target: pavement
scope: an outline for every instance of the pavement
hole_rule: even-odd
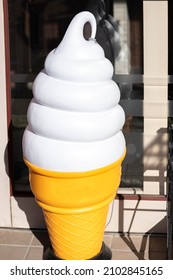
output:
[[[167,257],[167,239],[166,235],[162,234],[124,234],[112,233],[106,232],[104,236],[104,241],[112,251],[112,260],[165,260]],[[42,260],[44,251],[48,248],[50,244],[48,234],[46,230],[15,229],[0,228],[0,260]]]

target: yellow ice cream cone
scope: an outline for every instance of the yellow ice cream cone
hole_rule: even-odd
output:
[[[86,212],[73,214],[64,214],[52,213],[44,210],[44,214],[50,238],[51,243],[55,254],[62,259],[74,260],[89,259],[96,255],[100,252],[102,244],[104,229],[106,220],[108,205],[104,207],[90,212]]]
[[[121,173],[121,164],[125,155],[124,151],[124,155],[118,160],[112,164],[96,170],[83,172],[57,172],[45,170],[38,167],[25,160],[25,162],[29,168],[30,172],[30,182],[32,191],[36,198],[37,203],[42,207],[53,250],[56,256],[68,260],[72,259],[77,260],[90,259],[99,253],[101,249],[105,226],[108,208],[110,203],[114,198],[118,187],[120,183]]]

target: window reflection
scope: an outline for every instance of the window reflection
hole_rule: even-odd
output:
[[[115,0],[113,5],[114,17],[119,27],[120,43],[121,48],[118,56],[115,61],[115,75],[114,80],[118,83],[121,93],[121,99],[120,103],[124,109],[126,116],[126,121],[123,130],[126,139],[127,153],[122,168],[122,174],[121,187],[143,188],[143,137],[144,123],[143,108],[144,90],[142,74],[143,74],[143,0],[137,0],[132,1],[128,0]]]
[[[120,53],[115,62],[115,74],[142,74],[143,72],[143,0],[115,0],[113,6],[114,17],[119,27],[120,42],[121,48]]]
[[[32,97],[32,83],[36,75],[43,67],[45,58],[49,52],[57,46],[61,40],[71,20],[75,14],[83,10],[94,11],[98,16],[102,15],[105,20],[101,26],[98,20],[98,27],[97,40],[102,46],[105,52],[106,57],[111,61],[115,69],[115,74],[113,78],[120,88],[121,94],[121,99],[120,103],[126,113],[126,121],[124,129],[127,145],[127,155],[123,165],[123,171],[122,186],[130,187],[135,186],[142,187],[142,179],[143,167],[141,158],[143,150],[143,144],[142,140],[143,134],[143,111],[142,107],[143,97],[143,82],[141,78],[143,71],[143,37],[142,24],[143,20],[142,15],[143,11],[142,4],[143,0],[112,0],[108,1],[96,0],[58,0],[15,0],[17,1],[8,0],[9,18],[10,48],[11,76],[12,123],[13,155],[14,191],[30,191],[28,179],[28,171],[23,161],[21,144],[23,132],[27,124],[26,115],[28,106]],[[103,6],[103,1],[108,7]],[[103,28],[105,23],[106,29]]]

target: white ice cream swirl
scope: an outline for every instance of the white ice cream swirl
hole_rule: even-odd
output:
[[[120,97],[120,93],[117,85],[112,80],[113,68],[109,60],[105,58],[103,50],[94,40],[96,29],[96,24],[94,16],[88,12],[83,12],[75,16],[68,28],[62,41],[58,47],[49,53],[46,59],[44,70],[39,73],[34,82],[33,87],[33,93],[34,97],[29,106],[27,116],[29,124],[25,131],[23,138],[23,150],[24,158],[39,167],[49,170],[67,172],[76,172],[92,170],[108,165],[114,162],[123,155],[125,148],[125,142],[124,137],[121,131],[125,120],[124,110],[118,104]],[[91,40],[86,40],[83,36],[83,27],[86,22],[90,22],[92,31]]]

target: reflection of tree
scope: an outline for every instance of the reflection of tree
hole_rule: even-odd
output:
[[[53,0],[35,0],[21,1],[18,0],[14,1],[9,1],[8,7],[9,11],[9,21],[11,53],[11,66],[14,73],[19,73],[38,72],[41,68],[43,66],[44,60],[49,51],[56,47],[57,47],[63,36],[69,23],[78,10],[80,11],[85,3],[85,1],[73,1],[61,0],[57,1]]]
[[[59,44],[70,22],[74,15],[81,11],[86,10],[86,6],[88,2],[91,2],[93,6],[98,3],[105,3],[101,0],[97,1],[80,0],[70,0],[72,1],[64,0],[31,0],[21,1],[17,0],[15,1],[9,1],[9,12],[10,16],[9,18],[11,33],[13,37],[11,41],[11,55],[13,58],[14,72],[33,72],[35,73],[39,71],[43,64],[47,54]],[[104,43],[109,44],[109,35],[103,40],[100,41],[104,49]],[[100,28],[98,35],[98,41],[102,32],[104,28]],[[108,29],[109,20],[107,20],[106,27]],[[114,37],[114,33],[110,33],[110,35]],[[109,1],[105,1],[108,6]]]
[[[108,58],[114,66],[115,60],[118,56],[120,51],[120,44],[119,27],[117,23],[114,19],[109,13],[109,1],[99,0],[88,0],[85,9],[86,10],[92,13],[95,17],[97,24],[96,40],[102,47],[104,51],[106,58]]]

